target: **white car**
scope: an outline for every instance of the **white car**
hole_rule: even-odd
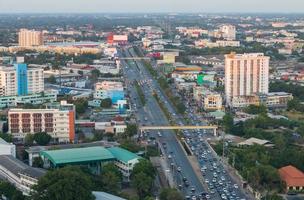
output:
[[[238,185],[237,184],[232,185],[235,186],[233,187],[237,189],[238,187]]]

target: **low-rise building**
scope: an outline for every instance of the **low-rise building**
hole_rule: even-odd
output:
[[[290,165],[281,168],[278,170],[281,178],[285,183],[286,185],[286,191],[302,191],[304,188],[304,173],[295,167]]]
[[[31,167],[22,162],[11,155],[0,155],[0,176],[4,178],[13,185],[25,195],[29,195],[32,191],[32,187],[38,183],[38,179],[43,176],[46,172],[45,170],[40,169]]]
[[[273,92],[271,93],[258,95],[242,96],[236,96],[232,98],[231,106],[235,108],[242,108],[246,107],[250,105],[264,105],[271,109],[275,109],[282,108],[282,109],[287,108],[287,104],[289,100],[293,99],[293,98],[292,94],[283,92]]]
[[[13,155],[11,156],[16,157],[16,146],[14,144],[6,142],[6,141],[1,138],[0,139],[0,155]]]
[[[44,167],[49,168],[56,168],[61,167],[67,165],[87,165],[91,169],[93,173],[98,174],[102,171],[102,167],[105,163],[114,162],[114,163],[122,173],[126,180],[128,181],[132,170],[136,163],[138,163],[141,158],[135,154],[124,149],[117,147],[103,148],[105,147],[86,147],[84,148],[77,148],[56,150],[52,150],[44,151],[40,152],[40,156],[41,156],[44,162]]]
[[[205,110],[221,110],[223,107],[223,101],[221,95],[215,92],[211,92],[208,88],[201,86],[197,86],[193,88],[193,92],[194,98],[203,108]]]
[[[31,104],[35,105],[39,104],[56,102],[57,100],[57,92],[55,91],[47,91],[45,92],[37,93],[33,94],[18,96],[0,96],[0,108],[10,107],[14,107],[18,105],[25,104]]]

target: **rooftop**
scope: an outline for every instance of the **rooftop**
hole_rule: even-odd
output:
[[[87,147],[85,148],[73,148],[69,149],[57,150],[42,151],[40,154],[48,158],[54,165],[69,164],[77,164],[85,162],[104,161],[111,160],[115,159],[115,158],[110,151],[103,147]]]
[[[119,160],[124,162],[125,163],[126,163],[134,159],[137,159],[142,158],[137,155],[127,150],[123,149],[119,147],[111,147],[113,148],[108,148],[109,152],[111,152],[114,157]]]
[[[0,165],[8,170],[12,173],[17,176],[19,176],[19,173],[21,173],[29,176],[34,178],[38,178],[44,175],[46,171],[41,169],[35,168],[29,166],[17,159],[10,155],[0,155]]]
[[[116,196],[113,195],[108,193],[102,192],[92,191],[94,192],[92,192],[96,199],[97,200],[126,200],[126,199]]]
[[[269,146],[273,146],[273,144],[271,144],[271,142],[267,140],[264,140],[256,138],[251,137],[251,138],[248,139],[244,141],[239,143],[239,145],[247,145],[249,146],[257,144],[258,145]]]
[[[304,173],[295,167],[290,165],[283,167],[279,169],[279,173],[281,177],[281,179],[285,181],[287,186],[304,186]]]

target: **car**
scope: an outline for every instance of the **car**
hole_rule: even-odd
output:
[[[181,167],[178,167],[177,170],[179,172],[181,172]]]
[[[187,178],[185,177],[183,177],[182,181],[183,179],[183,182],[187,181]]]
[[[209,183],[209,180],[207,179],[205,179],[205,183]]]
[[[189,186],[189,182],[186,180],[184,183],[187,188]]]
[[[237,189],[239,187],[237,186],[239,185],[235,184],[232,186]]]
[[[195,187],[193,187],[195,186],[191,187],[191,191],[194,192],[195,192]]]
[[[205,197],[207,198],[205,199],[210,199],[210,195],[207,194]]]

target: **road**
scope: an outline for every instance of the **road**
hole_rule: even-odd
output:
[[[202,171],[202,177],[197,177],[183,149],[178,142],[178,141],[173,131],[160,131],[159,133],[151,132],[159,141],[163,146],[166,152],[164,152],[170,163],[172,165],[171,172],[175,174],[175,181],[177,186],[181,186],[180,189],[186,197],[200,198],[199,194],[204,193],[208,193],[207,197],[213,199],[252,199],[252,197],[243,190],[231,176],[214,151],[206,141],[209,133],[206,130],[202,131],[199,130],[195,131],[183,131],[184,137],[197,159]],[[159,106],[156,100],[153,98],[152,93],[156,92],[176,122],[180,125],[185,124],[184,116],[178,115],[174,108],[171,104],[166,95],[164,95],[156,80],[152,77],[140,60],[127,62],[131,66],[124,70],[129,83],[136,79],[139,82],[145,94],[146,100],[147,101],[145,106],[138,108],[137,112],[137,116],[141,125],[168,125],[169,123]],[[194,108],[188,107],[187,109],[188,117],[193,125],[207,125],[207,123],[194,114]],[[132,47],[128,51],[124,51],[127,57],[137,57],[137,56]],[[137,93],[133,86],[131,90],[131,97],[136,97]],[[184,176],[189,182],[190,187],[185,187],[183,180]],[[133,98],[135,101],[135,105],[140,105],[139,98],[135,99]],[[190,192],[192,187],[195,188],[195,193]],[[205,181],[204,185],[201,184],[200,179]],[[178,172],[177,168],[180,168],[182,172]],[[205,170],[202,168],[208,168]]]
[[[142,63],[138,61],[134,62],[129,62],[129,67],[124,67],[124,75],[128,81],[127,85],[132,85],[131,83],[135,80],[139,82],[145,94],[146,100],[146,106],[137,106],[141,104],[138,97],[136,99],[137,93],[135,87],[128,87],[133,104],[133,108],[137,109],[137,112],[136,112],[139,123],[147,125],[157,124],[158,125],[168,125],[169,123],[167,119],[163,113],[157,102],[153,96],[153,91],[155,91],[161,95],[160,89],[155,81],[156,80],[151,79],[150,75],[145,69]],[[180,145],[173,131],[167,130],[169,131],[165,131],[155,132],[151,132],[149,136],[157,138],[158,142],[164,146],[164,155],[166,155],[168,159],[171,163],[169,164],[171,173],[175,173],[174,178],[177,185],[183,185],[181,190],[185,196],[189,196],[194,195],[198,196],[205,191],[199,179],[196,175],[184,151]],[[127,56],[134,56],[135,53],[131,48],[130,53],[126,50],[125,53]],[[184,176],[188,180],[189,184],[189,187],[184,186],[183,181]],[[178,167],[181,167],[181,172],[178,172]],[[190,191],[194,187],[195,192]],[[149,80],[144,83],[143,80]]]

